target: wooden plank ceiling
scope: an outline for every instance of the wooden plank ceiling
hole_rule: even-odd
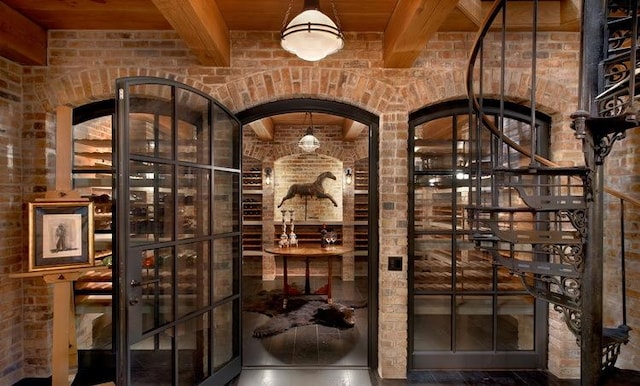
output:
[[[0,55],[18,63],[28,65],[46,65],[47,31],[57,29],[90,30],[175,30],[198,57],[202,65],[226,67],[230,65],[229,30],[277,31],[281,29],[290,3],[289,20],[302,10],[304,0],[162,0],[0,0]],[[476,31],[491,4],[491,0],[333,0],[340,25],[345,32],[378,32],[384,34],[384,67],[409,68],[437,31]],[[578,31],[580,0],[540,0],[539,13],[544,29]],[[510,6],[513,13],[523,17],[511,17],[510,28],[516,30],[525,26],[517,23],[530,23],[531,1],[516,0]],[[331,0],[320,0],[320,10],[335,19]]]
[[[302,11],[304,0],[24,0],[0,0],[0,56],[24,65],[47,65],[47,31],[60,29],[83,30],[175,30],[199,59],[203,66],[230,67],[229,31],[279,31],[283,26],[285,15],[289,12],[288,21]],[[377,32],[383,34],[384,65],[388,68],[409,68],[437,31],[476,31],[481,24],[492,0],[333,0],[339,23],[345,33],[356,32]],[[578,31],[580,23],[580,0],[540,0],[538,13],[543,29],[551,31]],[[509,30],[523,30],[531,22],[532,1],[515,0],[509,3],[509,13],[519,16],[509,18]],[[272,140],[280,119],[275,117],[252,124],[255,131],[262,140]],[[365,127],[353,122],[342,122],[345,140],[357,138]],[[320,0],[320,9],[335,20],[331,0]],[[319,114],[316,122],[323,124],[323,115]]]

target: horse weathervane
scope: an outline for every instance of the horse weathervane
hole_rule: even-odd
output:
[[[314,196],[319,199],[329,199],[334,205],[336,207],[338,206],[337,202],[327,193],[325,192],[322,184],[325,179],[328,178],[336,180],[336,176],[328,171],[319,175],[313,183],[300,183],[292,184],[278,206],[279,209],[286,200],[290,199],[297,195],[301,197],[310,197]]]

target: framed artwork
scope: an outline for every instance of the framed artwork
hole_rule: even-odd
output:
[[[36,271],[94,266],[94,254],[93,203],[89,201],[56,201],[54,202],[35,202],[29,203],[29,272]]]

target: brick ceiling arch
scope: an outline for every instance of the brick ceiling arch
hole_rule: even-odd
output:
[[[126,68],[115,71],[111,69],[97,69],[68,73],[64,75],[47,81],[36,90],[39,101],[45,111],[52,112],[59,106],[79,106],[90,102],[115,98],[116,93],[115,86],[116,79],[126,77],[153,77],[171,79],[202,91],[208,94],[212,94],[212,88],[201,83],[196,79],[164,71],[135,68]]]
[[[456,71],[427,74],[410,83],[400,86],[394,86],[366,75],[339,69],[305,68],[281,68],[240,77],[221,85],[205,85],[199,78],[158,70],[135,68],[116,69],[95,69],[70,73],[50,80],[36,88],[34,92],[42,108],[48,112],[53,112],[58,105],[77,106],[91,102],[115,97],[115,80],[122,77],[143,76],[172,79],[207,93],[234,113],[259,105],[279,100],[297,98],[318,98],[346,103],[378,115],[388,111],[392,104],[402,103],[409,111],[418,109],[433,103],[467,96],[463,75]],[[541,77],[537,78],[538,108],[549,114],[577,103],[577,91],[568,89],[566,85]],[[508,78],[506,88],[515,99],[528,100],[530,89],[518,83],[518,79]]]
[[[443,72],[426,74],[415,81],[402,87],[399,91],[409,110],[414,111],[427,106],[446,101],[467,98],[465,74],[455,70]],[[570,105],[577,106],[577,89],[568,87],[564,84],[539,74],[536,78],[536,109],[549,115],[553,115],[560,111],[571,111]],[[528,78],[523,79],[511,77],[506,77],[505,92],[505,98],[513,103],[528,104],[531,96],[531,91]],[[484,93],[487,98],[500,98],[499,83],[486,82]]]
[[[398,88],[372,77],[340,69],[304,68],[282,68],[243,76],[220,85],[205,85],[199,78],[158,70],[134,68],[106,69],[102,68],[69,73],[49,80],[34,91],[44,111],[53,112],[58,105],[77,106],[91,102],[115,97],[115,82],[118,78],[139,76],[171,79],[207,93],[234,113],[269,102],[285,99],[311,97],[342,102],[378,115],[387,110],[394,101],[398,99]]]
[[[352,105],[378,115],[386,111],[397,97],[397,88],[376,78],[341,69],[298,67],[294,68],[280,68],[249,75],[232,80],[219,87],[214,87],[212,96],[219,102],[235,112],[243,111],[255,106],[284,99],[307,98],[314,98],[337,101]]]
[[[69,106],[74,107],[96,101],[112,99],[116,94],[115,85],[116,79],[126,77],[153,77],[171,79],[207,93],[231,111],[237,113],[242,107],[253,106],[263,106],[269,103],[288,101],[294,96],[312,104],[312,110],[330,113],[341,112],[352,118],[364,120],[368,123],[377,123],[377,116],[370,111],[383,111],[388,107],[391,97],[396,93],[396,89],[381,81],[348,71],[329,69],[300,69],[296,70],[284,69],[263,72],[236,79],[217,87],[203,84],[198,79],[164,71],[133,68],[115,70],[106,69],[94,69],[70,73],[52,79],[35,90],[38,102],[46,112],[54,113],[57,106]],[[360,146],[356,151],[355,156],[368,154],[367,146]],[[340,149],[335,150],[325,147],[322,151],[328,155],[337,156]],[[280,91],[271,95],[266,90]],[[305,77],[306,81],[299,81],[300,77]],[[256,98],[247,99],[250,94]],[[297,91],[292,94],[286,90]],[[354,116],[353,111],[359,112]],[[259,91],[260,86],[265,88]]]

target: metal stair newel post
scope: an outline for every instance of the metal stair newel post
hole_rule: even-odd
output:
[[[638,0],[632,0],[625,4],[610,0],[606,3],[596,0],[587,0],[583,5],[582,32],[582,51],[580,77],[579,111],[572,115],[577,138],[582,139],[586,165],[590,170],[591,177],[588,184],[592,199],[589,205],[589,225],[587,259],[585,266],[585,277],[589,283],[585,290],[583,307],[584,323],[581,342],[581,376],[583,385],[594,385],[599,381],[602,371],[613,367],[620,351],[620,346],[628,342],[629,328],[623,315],[623,324],[615,328],[603,328],[603,287],[604,187],[604,162],[615,142],[624,138],[626,130],[638,126],[636,78],[638,73],[636,48],[638,43]],[[624,244],[624,228],[621,228],[622,243]]]
[[[588,220],[587,231],[585,269],[584,275],[586,284],[583,289],[582,306],[582,329],[580,338],[581,352],[581,385],[585,386],[597,384],[601,374],[602,332],[602,194],[603,179],[602,172],[602,165],[594,167],[593,137],[589,130],[581,130],[586,166],[591,168],[592,180],[591,186],[587,186],[589,199],[587,216]],[[603,26],[604,22],[602,16],[604,12],[602,1],[596,0],[587,0],[583,2],[581,37],[582,50],[578,107],[583,111],[591,111],[592,92],[597,90],[598,80],[598,66],[602,59]]]

